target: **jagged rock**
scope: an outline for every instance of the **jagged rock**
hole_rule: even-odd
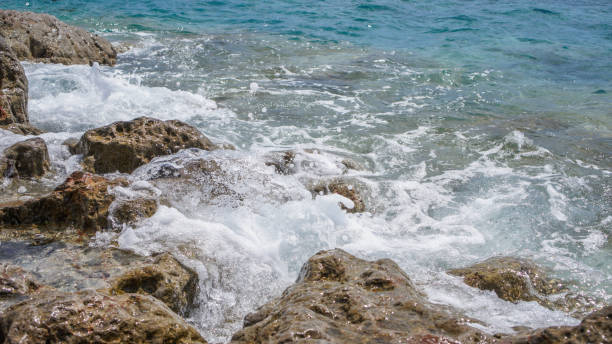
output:
[[[309,343],[315,342],[342,343],[443,343],[476,343],[488,340],[488,336],[464,324],[460,318],[442,307],[429,304],[406,275],[392,260],[384,259],[372,262],[359,259],[339,249],[322,251],[311,257],[301,270],[298,280],[283,293],[281,297],[271,301],[245,317],[244,328],[233,336],[232,343],[286,343],[290,342]]]
[[[90,290],[75,293],[53,292],[40,293],[30,300],[12,306],[0,314],[0,341],[7,344],[28,343],[179,343],[185,344],[206,343],[196,330],[171,311],[160,301],[148,295],[128,294],[112,296]]]
[[[344,204],[340,203],[340,207],[350,213],[356,213],[365,211],[365,204],[362,197],[359,193],[354,186],[342,180],[333,180],[328,182],[322,182],[314,185],[311,189],[315,196],[318,195],[326,195],[331,193],[338,194],[347,198],[351,200],[354,204],[354,208],[347,208]]]
[[[33,276],[18,266],[6,264],[0,264],[0,298],[22,296],[30,294],[38,290],[41,286]]]
[[[567,290],[560,281],[548,278],[545,272],[534,263],[528,260],[509,257],[493,257],[481,263],[476,264],[466,268],[449,270],[449,273],[457,276],[462,276],[465,283],[473,287],[481,289],[494,291],[500,298],[511,302],[526,301],[536,301],[546,306],[551,306],[550,302],[542,296],[556,294]]]
[[[107,65],[115,65],[117,52],[107,40],[97,35],[76,27],[65,24],[52,15],[8,10],[0,10],[0,36],[4,36],[19,59],[47,63],[76,64],[92,64],[96,62]]]
[[[11,132],[15,134],[24,135],[39,135],[43,133],[43,131],[29,124],[23,123],[11,123],[13,124],[1,125],[0,124],[0,129],[6,130]]]
[[[40,138],[34,138],[16,143],[4,150],[3,155],[0,159],[0,174],[5,177],[14,178],[27,178],[38,177],[43,175],[50,170],[50,160],[46,144],[44,140]]]
[[[27,108],[28,98],[28,81],[26,77],[25,72],[14,52],[10,48],[7,41],[3,37],[0,31],[0,125],[7,125],[15,123],[19,123],[28,124]]]
[[[286,151],[284,152],[277,152],[270,154],[267,161],[265,163],[266,166],[274,166],[276,172],[280,174],[285,174],[285,175],[293,173],[295,166],[294,162],[296,155],[296,153],[292,151]]]
[[[610,343],[612,338],[612,306],[608,306],[585,317],[578,326],[572,326],[552,327],[526,332],[508,338],[504,338],[499,342],[510,344],[576,344],[580,343],[589,344],[599,344]]]
[[[108,209],[115,197],[108,192],[109,187],[127,184],[124,180],[118,179],[111,181],[103,177],[80,171],[71,174],[64,183],[59,186],[49,195],[10,206],[0,207],[0,224],[12,226],[37,225],[45,226],[52,229],[63,229],[70,227],[92,232],[108,227]]]
[[[67,146],[68,150],[72,155],[79,154],[79,139],[75,138],[68,138],[62,142],[62,146],[63,145]]]
[[[107,126],[87,131],[80,139],[79,150],[84,156],[84,165],[90,170],[99,173],[119,172],[130,173],[138,167],[147,163],[155,157],[174,153],[184,148],[198,148],[206,150],[216,149],[215,145],[195,128],[180,121],[174,120],[163,121],[146,117],[142,117],[129,121],[120,121]]]
[[[110,213],[113,220],[120,224],[124,224],[133,225],[141,219],[148,218],[154,215],[158,208],[157,200],[152,199],[135,199],[131,200],[125,200],[120,202],[116,205],[111,207]]]
[[[185,315],[192,304],[197,291],[198,281],[197,273],[181,264],[168,253],[165,253],[158,256],[153,263],[148,264],[137,267],[126,272],[114,279],[111,289],[111,293],[115,294],[130,293],[138,293],[151,295],[165,303],[170,309],[179,314]]]

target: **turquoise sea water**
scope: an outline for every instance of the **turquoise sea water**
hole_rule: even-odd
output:
[[[177,194],[142,228],[124,230],[119,237],[120,245],[144,253],[169,249],[197,268],[203,281],[200,308],[192,320],[210,340],[224,340],[240,325],[242,316],[290,284],[301,264],[319,249],[340,247],[364,257],[393,257],[435,302],[450,304],[485,322],[490,331],[510,331],[514,325],[542,326],[575,322],[568,314],[546,310],[533,303],[510,304],[466,287],[443,271],[501,254],[532,258],[561,278],[574,281],[573,289],[607,303],[612,293],[612,16],[610,1],[231,1],[84,0],[26,1],[3,0],[0,7],[50,13],[69,23],[87,28],[130,50],[121,54],[116,67],[62,66],[25,63],[30,83],[30,115],[32,123],[52,132],[45,137],[51,145],[68,136],[78,136],[84,129],[145,115],[166,119],[177,118],[197,126],[211,138],[236,145],[238,152],[213,156],[235,168],[235,188],[245,195],[238,205],[207,200],[205,188],[167,189]],[[336,207],[337,200],[320,197],[312,201],[305,185],[317,180],[342,177],[352,181],[366,195],[367,215],[346,214]],[[290,149],[299,152],[295,176],[277,176],[262,163],[268,153]],[[346,172],[338,162],[349,157],[365,169]],[[55,165],[69,170],[71,161],[57,152]],[[147,179],[145,169],[130,176],[136,180]],[[193,158],[179,155],[171,159]]]

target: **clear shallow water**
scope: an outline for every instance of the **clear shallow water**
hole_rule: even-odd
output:
[[[237,145],[238,152],[183,152],[141,168],[129,177],[160,196],[166,206],[137,229],[125,229],[118,238],[120,245],[144,253],[168,249],[198,270],[203,283],[200,305],[192,320],[209,340],[225,340],[241,324],[243,315],[290,284],[302,263],[319,249],[340,247],[365,258],[388,257],[396,260],[434,301],[454,305],[486,323],[488,331],[510,331],[515,325],[538,326],[576,323],[566,314],[550,311],[532,303],[511,304],[467,287],[443,271],[499,255],[513,255],[531,258],[551,269],[554,276],[575,281],[575,290],[609,301],[612,290],[612,111],[612,6],[607,1],[513,3],[446,1],[434,4],[411,1],[242,2],[234,1],[72,1],[7,1],[4,7],[52,13],[72,24],[80,25],[133,48],[120,56],[116,68],[25,64],[30,84],[30,118],[34,124],[53,132],[43,136],[50,144],[57,175],[46,182],[57,183],[79,163],[59,146],[63,137],[78,136],[88,128],[145,115],[166,119],[180,119],[197,126],[212,139]],[[205,184],[166,185],[151,180],[149,173],[168,161],[176,163],[211,156],[231,172],[223,178],[241,198],[211,199]],[[341,212],[335,195],[312,199],[305,185],[313,181],[341,176],[350,180],[364,193],[369,213],[358,215]],[[297,174],[281,177],[263,162],[270,152],[289,149],[298,151]],[[365,167],[363,171],[345,170],[340,162],[349,157]],[[0,138],[2,148],[16,139],[6,132]],[[104,246],[109,236],[99,235],[99,244]]]

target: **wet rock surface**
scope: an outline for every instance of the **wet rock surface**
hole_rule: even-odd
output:
[[[148,295],[128,294],[111,296],[98,292],[88,290],[75,293],[53,292],[42,293],[27,301],[11,306],[0,314],[0,342],[7,343],[184,343],[207,343],[196,330],[171,311],[160,301]]]
[[[153,216],[158,209],[158,205],[156,199],[134,199],[130,200],[123,200],[112,206],[110,210],[111,221],[115,222],[115,226],[119,226],[123,224],[132,225],[136,224],[139,220]]]
[[[164,253],[156,257],[154,261],[150,263],[138,266],[126,272],[115,278],[112,282],[111,293],[115,294],[130,293],[146,294],[151,295],[165,303],[170,309],[179,314],[186,315],[190,306],[192,306],[194,298],[197,292],[198,278],[195,272],[181,264],[168,253]]]
[[[177,120],[163,121],[146,117],[141,117],[130,121],[116,122],[110,125],[88,131],[81,137],[78,152],[84,154],[84,164],[87,169],[100,173],[118,172],[130,173],[138,167],[147,163],[156,157],[171,154],[186,148],[197,148],[207,150],[216,149],[215,145],[195,128]]]
[[[303,267],[297,282],[286,290],[281,297],[271,301],[253,313],[246,316],[243,329],[235,334],[232,339],[233,343],[323,342],[342,343],[412,343],[453,343],[459,341],[463,343],[476,343],[491,340],[491,338],[464,324],[460,317],[440,307],[429,304],[414,286],[406,274],[391,260],[385,259],[372,262],[359,259],[341,250],[335,250],[318,252]]]
[[[108,227],[108,210],[115,197],[109,193],[109,187],[126,184],[125,180],[109,180],[103,177],[84,172],[78,171],[71,174],[64,183],[59,186],[50,194],[37,199],[27,201],[16,204],[11,204],[0,207],[0,225],[17,227],[32,225],[43,226],[47,228],[63,230],[68,227],[88,232],[93,232]]]
[[[32,138],[15,144],[5,149],[0,159],[0,175],[11,178],[27,178],[40,177],[50,170],[50,161],[47,146],[44,140],[40,138]]]
[[[331,193],[343,196],[349,199],[354,203],[352,208],[340,203],[340,207],[350,213],[358,213],[366,211],[365,203],[362,196],[356,188],[355,186],[344,180],[333,180],[326,182],[319,182],[311,187],[311,191],[316,195],[326,195]]]
[[[21,123],[11,123],[13,124],[1,125],[0,124],[0,129],[9,131],[15,134],[24,135],[39,135],[43,133],[43,131],[29,124]]]
[[[29,295],[42,287],[31,274],[17,266],[9,264],[0,264],[0,299]]]
[[[116,62],[117,52],[107,40],[97,35],[64,23],[53,16],[45,14],[7,10],[0,10],[0,36],[4,37],[14,52],[18,59],[47,63],[76,64],[91,64],[95,62],[113,66]]]
[[[0,31],[0,125],[6,126],[14,123],[27,124],[28,122],[27,108],[28,98],[28,81],[26,77],[25,72],[19,61],[17,56],[3,37]],[[11,130],[7,127],[5,128]]]
[[[566,290],[561,282],[554,279],[548,278],[546,272],[534,263],[528,260],[510,257],[493,257],[481,263],[476,264],[466,268],[449,270],[450,274],[463,277],[464,282],[470,286],[484,290],[490,290],[495,292],[500,298],[510,302],[527,301],[536,301],[542,304],[546,305],[550,302],[542,296],[557,294]]]

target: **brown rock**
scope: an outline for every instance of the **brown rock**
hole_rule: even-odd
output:
[[[266,166],[274,166],[276,172],[280,174],[284,174],[286,175],[294,173],[295,166],[294,162],[296,155],[296,153],[292,151],[287,151],[283,152],[277,152],[270,154],[267,158],[268,161],[264,162]]]
[[[15,54],[10,48],[7,41],[3,37],[0,31],[0,125],[7,125],[17,123],[28,124],[27,108],[28,98],[28,82],[24,70]]]
[[[329,182],[316,184],[317,185],[313,186],[311,191],[316,195],[326,195],[331,193],[338,194],[347,198],[354,202],[354,208],[347,208],[344,204],[340,203],[340,207],[350,213],[354,213],[363,212],[366,210],[364,201],[362,197],[353,185],[341,180],[334,180]]]
[[[452,343],[458,341],[464,343],[474,343],[488,341],[489,337],[464,324],[460,318],[439,306],[435,306],[427,302],[422,294],[418,292],[406,274],[392,260],[384,259],[372,262],[359,259],[339,249],[328,251],[321,251],[311,258],[302,268],[298,280],[283,293],[281,297],[271,301],[245,317],[244,328],[233,336],[232,343],[286,343],[290,342],[309,343],[315,342],[340,343]]]
[[[21,123],[11,123],[13,124],[1,125],[0,124],[0,129],[6,130],[16,134],[23,135],[39,135],[43,133],[43,131],[29,124]]]
[[[35,298],[12,306],[0,315],[0,341],[7,344],[26,343],[176,343],[186,344],[199,343],[207,343],[196,330],[171,311],[160,301],[150,296],[135,294],[127,294],[112,296],[93,291],[82,291],[75,293],[51,292],[38,294]]]
[[[119,172],[130,173],[138,167],[147,163],[155,157],[174,153],[185,148],[198,148],[206,150],[216,149],[215,145],[195,128],[177,120],[163,121],[146,117],[142,117],[129,121],[116,122],[107,126],[87,131],[80,139],[80,151],[85,157],[84,163],[89,170],[99,173]]]
[[[111,290],[112,294],[133,293],[146,294],[151,295],[165,303],[171,309],[175,312],[182,315],[186,315],[189,307],[193,304],[194,297],[197,293],[198,281],[197,273],[181,264],[168,253],[165,253],[158,256],[153,263],[140,266],[130,270],[119,276],[113,281]]]
[[[35,200],[31,200],[18,204],[0,207],[0,224],[12,226],[39,225],[54,229],[63,229],[70,227],[92,232],[108,227],[108,209],[114,198],[108,191],[109,187],[127,183],[122,180],[116,180],[110,181],[106,178],[81,171],[77,171],[71,174],[63,184],[59,186],[50,194]]]
[[[32,138],[15,144],[4,150],[3,155],[0,159],[0,174],[6,177],[13,178],[25,178],[40,177],[50,170],[50,160],[46,144],[44,140],[40,138]]]
[[[62,146],[63,145],[67,146],[68,150],[72,155],[79,154],[79,139],[75,138],[68,138],[62,142]]]
[[[612,338],[612,306],[608,306],[585,317],[579,325],[573,327],[567,326],[546,328],[519,334],[511,337],[502,339],[500,343],[513,344],[577,344],[581,343],[588,344],[601,344],[610,343]]]
[[[0,298],[20,296],[24,296],[32,293],[39,289],[41,286],[32,275],[21,268],[17,266],[5,264],[0,264]]]
[[[9,10],[0,10],[0,36],[4,37],[19,59],[47,63],[76,64],[92,64],[96,62],[111,66],[115,64],[117,53],[111,44],[105,39],[79,28],[68,25],[51,15],[28,12],[21,12]]]
[[[536,301],[546,306],[550,306],[549,301],[539,296],[540,294],[544,296],[559,293],[566,290],[563,286],[560,281],[548,278],[545,272],[535,264],[528,260],[509,257],[495,257],[466,268],[450,270],[450,274],[463,277],[465,283],[473,287],[481,289],[494,291],[500,298],[511,302],[526,301]]]
[[[116,205],[112,206],[110,212],[112,220],[119,224],[124,224],[133,225],[142,219],[152,217],[158,209],[157,201],[153,199],[134,199],[132,200],[127,200],[121,201]]]

